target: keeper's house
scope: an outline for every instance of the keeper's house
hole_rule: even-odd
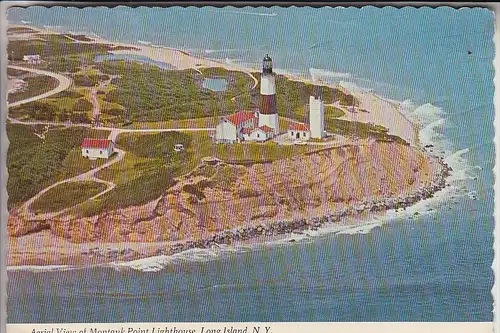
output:
[[[104,139],[97,139],[85,138],[81,146],[82,150],[82,156],[86,158],[93,159],[102,158],[107,159],[113,154],[114,150],[114,142],[110,140]]]

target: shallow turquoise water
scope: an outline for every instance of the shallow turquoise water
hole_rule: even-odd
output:
[[[225,91],[227,88],[228,83],[227,80],[223,79],[213,78],[206,78],[203,83],[203,87],[210,90],[218,92]]]
[[[437,151],[443,151],[454,172],[449,189],[438,199],[423,203],[414,209],[423,215],[411,220],[408,214],[394,214],[372,226],[357,231],[325,234],[296,242],[218,252],[200,250],[171,258],[153,258],[140,269],[97,268],[51,272],[10,271],[8,287],[8,322],[155,321],[492,321],[493,249],[493,116],[493,14],[485,9],[444,9],[312,8],[207,8],[135,9],[125,8],[66,9],[56,8],[12,9],[7,17],[13,22],[30,21],[37,25],[58,26],[66,30],[92,32],[106,39],[127,42],[148,41],[154,44],[182,48],[194,54],[258,67],[264,54],[270,54],[278,71],[286,71],[338,83],[371,89],[388,98],[404,101],[404,113],[425,125],[420,135],[424,143],[432,143]],[[143,271],[155,266],[168,268],[153,272]],[[472,191],[479,199],[471,200]]]

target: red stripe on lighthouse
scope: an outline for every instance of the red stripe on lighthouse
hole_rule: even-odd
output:
[[[277,107],[276,96],[274,95],[261,95],[261,102],[260,113],[263,114],[277,114]]]

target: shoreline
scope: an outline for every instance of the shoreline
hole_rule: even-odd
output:
[[[9,237],[9,242],[16,238],[20,241],[25,237],[37,237],[50,244],[59,242],[64,251],[48,257],[34,249],[29,252],[33,256],[29,258],[16,258],[26,253],[11,253],[12,244],[9,248],[9,253],[7,257],[7,271],[38,270],[50,270],[51,266],[63,266],[70,269],[116,264],[126,266],[134,262],[158,256],[174,256],[189,250],[208,250],[228,246],[232,248],[248,245],[261,245],[286,240],[287,236],[296,235],[308,236],[309,233],[317,231],[324,227],[345,228],[357,228],[372,224],[365,221],[373,221],[373,217],[386,215],[388,210],[405,210],[423,200],[433,198],[436,193],[442,190],[447,186],[446,181],[452,170],[445,162],[438,158],[433,157],[439,169],[434,173],[434,177],[424,185],[406,195],[400,195],[396,197],[386,197],[373,200],[363,200],[347,205],[343,209],[320,216],[309,218],[298,218],[290,220],[264,222],[236,227],[213,233],[207,237],[196,239],[188,239],[180,241],[140,242],[119,242],[115,243],[103,242],[73,243],[65,239],[52,234],[50,230],[46,230],[19,237]],[[285,242],[297,242],[293,238]],[[335,233],[335,231],[330,231],[326,233]]]
[[[373,92],[360,92],[352,91],[338,84],[331,84],[323,81],[319,82],[287,72],[276,68],[277,72],[288,79],[294,81],[337,89],[352,95],[360,101],[360,108],[370,110],[370,113],[357,112],[353,115],[346,111],[345,119],[378,124],[388,128],[388,133],[402,138],[412,145],[419,146],[419,140],[418,135],[419,125],[409,120],[399,109],[399,104],[392,102]],[[96,43],[138,49],[136,50],[123,50],[109,51],[109,54],[142,56],[158,62],[162,62],[174,67],[178,70],[192,69],[197,70],[208,67],[220,67],[230,71],[238,71],[247,74],[255,80],[252,73],[260,70],[239,65],[212,60],[191,54],[185,50],[166,46],[139,43],[140,41],[133,43],[126,43],[106,40],[99,36],[86,34],[85,36],[93,41],[82,41],[66,36],[75,43],[91,44]],[[8,27],[17,28],[22,27],[32,29],[42,34],[72,34],[68,32],[60,32],[28,25],[9,24]]]
[[[321,217],[306,218],[257,224],[229,229],[198,240],[189,240],[173,242],[143,243],[87,243],[79,249],[76,243],[73,249],[68,249],[68,256],[64,258],[43,258],[43,253],[38,251],[36,258],[19,260],[20,265],[7,265],[8,269],[12,270],[30,263],[40,263],[39,267],[48,267],[73,261],[77,263],[76,267],[85,267],[121,261],[132,261],[160,255],[170,256],[192,249],[209,249],[223,244],[228,245],[234,245],[250,243],[259,243],[270,240],[265,238],[278,238],[290,234],[303,234],[306,230],[315,231],[328,224],[340,225],[340,222],[346,219],[355,219],[367,213],[385,214],[388,209],[404,209],[422,200],[430,198],[437,192],[443,189],[446,185],[445,179],[449,176],[451,169],[442,160],[425,152],[426,157],[440,165],[441,169],[438,173],[437,179],[432,179],[428,185],[422,187],[417,191],[406,196],[382,198],[372,201],[363,201],[348,205],[341,210]],[[147,57],[153,60],[167,63],[179,69],[210,67],[222,67],[226,69],[249,73],[256,70],[235,65],[231,65],[191,55],[186,51],[161,46],[139,45],[108,41],[92,36],[87,36],[95,40],[91,42],[74,41],[78,43],[98,43],[136,48],[140,50],[115,51],[109,52],[113,54],[135,54]],[[418,138],[418,127],[399,111],[397,105],[372,92],[366,93],[358,93],[350,91],[342,86],[316,82],[288,74],[280,74],[291,80],[340,89],[360,99],[361,107],[377,105],[372,117],[381,117],[385,123],[402,121],[400,117],[404,118],[405,123],[399,131],[414,137],[408,142],[421,149]],[[61,32],[54,32],[24,25],[41,33],[66,34]],[[8,264],[13,262],[10,251],[11,244],[7,260]],[[51,234],[48,238],[58,238],[58,236]],[[356,227],[365,225],[362,223],[352,225]],[[390,106],[392,113],[386,112]],[[413,129],[408,134],[408,128]],[[164,52],[162,56],[158,51]]]

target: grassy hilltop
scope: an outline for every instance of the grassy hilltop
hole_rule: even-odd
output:
[[[162,69],[152,65],[123,61],[93,62],[96,55],[126,48],[102,44],[78,44],[63,35],[35,34],[33,40],[13,40],[8,43],[9,60],[14,64],[27,65],[21,62],[23,54],[40,54],[45,62],[31,67],[65,74],[73,79],[73,84],[68,90],[44,99],[10,108],[9,116],[16,119],[84,123],[90,123],[92,119],[91,93],[94,88],[101,111],[101,121],[108,126],[123,127],[129,120],[133,123],[126,128],[159,128],[214,127],[220,116],[242,109],[258,108],[260,100],[259,86],[254,88],[254,79],[246,73],[218,68],[175,70]],[[206,133],[167,132],[158,134],[123,133],[118,137],[117,147],[126,151],[125,159],[98,172],[96,177],[115,183],[116,187],[95,201],[80,203],[77,210],[84,215],[92,215],[106,210],[142,204],[157,198],[167,189],[176,183],[175,178],[187,174],[197,167],[203,157],[215,156],[229,163],[268,162],[310,152],[314,148],[309,146],[279,146],[270,142],[262,144],[252,143],[231,146],[214,145]],[[7,129],[10,145],[7,157],[9,207],[15,207],[44,188],[58,181],[90,170],[91,162],[81,157],[80,145],[84,137],[106,138],[109,132],[78,127],[58,127],[30,126],[7,123]],[[306,106],[313,89],[312,84],[291,80],[282,75],[277,75],[277,101],[283,128],[287,125],[285,118],[300,121],[306,121]],[[405,142],[400,138],[387,134],[387,129],[381,126],[342,120],[343,111],[330,105],[326,107],[325,123],[327,131],[345,136]],[[45,193],[34,206],[39,210],[59,209],[66,204],[73,205],[82,201],[79,194],[89,197],[101,190],[103,186],[80,183],[65,186],[71,195],[61,201],[50,199],[64,186]],[[9,69],[8,76],[26,79],[28,90],[8,95],[10,103],[51,90],[57,83],[45,76],[29,76],[23,71]],[[338,89],[321,86],[324,101],[328,104],[338,103],[344,106],[359,105],[357,98]],[[228,90],[216,92],[203,88],[204,78],[225,78],[228,82]],[[173,153],[173,145],[181,143],[187,148],[183,153]],[[86,36],[71,36],[71,38],[88,41]],[[260,73],[251,73],[259,80]],[[221,185],[225,177],[219,176]]]

